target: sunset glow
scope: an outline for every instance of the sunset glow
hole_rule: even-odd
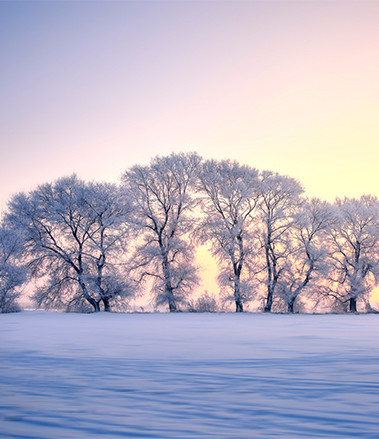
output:
[[[0,112],[2,165],[0,202],[3,207],[11,194],[34,187],[40,183],[75,172],[84,178],[117,181],[124,170],[135,163],[145,163],[156,154],[193,150],[208,158],[232,158],[261,169],[270,169],[298,178],[309,194],[329,200],[344,196],[357,197],[364,193],[379,194],[377,173],[379,129],[379,31],[378,27],[379,3],[370,1],[310,2],[284,1],[262,2],[4,2],[0,3],[1,108]]]

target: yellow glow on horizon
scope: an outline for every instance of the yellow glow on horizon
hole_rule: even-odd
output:
[[[199,287],[196,290],[196,295],[200,295],[207,291],[210,295],[215,295],[218,299],[220,288],[217,282],[217,277],[219,273],[219,269],[217,265],[217,262],[210,252],[210,244],[207,245],[202,245],[197,247],[196,252],[196,262],[199,267],[200,283]],[[374,288],[370,294],[370,303],[373,308],[379,310],[379,285]]]
[[[218,270],[217,262],[212,256],[210,252],[210,245],[202,245],[197,247],[196,252],[196,263],[199,267],[200,271],[200,284],[198,288],[197,287],[198,294],[202,294],[206,291],[210,294],[218,295],[219,287],[217,282]]]
[[[379,285],[371,292],[370,297],[370,302],[373,307],[379,310]]]

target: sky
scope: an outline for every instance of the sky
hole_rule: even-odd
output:
[[[297,178],[309,195],[332,201],[337,197],[358,197],[365,193],[379,196],[379,181],[377,171],[379,160],[379,1],[271,1],[179,1],[104,1],[68,2],[0,1],[0,138],[1,160],[0,185],[0,206],[2,210],[13,193],[34,189],[38,185],[72,173],[89,180],[118,181],[122,173],[131,165],[148,163],[153,156],[182,151],[196,151],[206,158],[230,158],[260,169],[268,169]]]

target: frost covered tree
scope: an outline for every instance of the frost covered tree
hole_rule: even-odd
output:
[[[265,171],[261,173],[260,182],[260,201],[258,207],[260,222],[260,237],[261,247],[263,251],[262,258],[262,275],[264,272],[264,278],[263,282],[267,290],[264,309],[265,312],[271,312],[274,298],[277,293],[278,282],[282,276],[285,269],[287,260],[293,249],[290,234],[290,230],[295,222],[295,217],[298,212],[301,201],[302,187],[295,179],[269,171]]]
[[[219,279],[221,286],[231,287],[236,308],[236,312],[243,312],[243,302],[249,297],[249,285],[244,275],[249,259],[253,252],[252,240],[253,224],[253,214],[257,205],[259,196],[258,185],[258,170],[227,160],[220,161],[209,160],[204,162],[200,170],[198,189],[202,196],[202,209],[203,217],[198,228],[200,242],[205,243],[210,241],[212,254],[217,257],[221,272]]]
[[[100,311],[102,303],[109,310],[109,301],[116,293],[105,289],[104,270],[106,266],[106,254],[112,246],[112,241],[118,239],[118,230],[114,238],[112,229],[116,220],[109,220],[111,209],[119,209],[113,206],[115,200],[109,188],[90,186],[75,176],[60,179],[53,183],[45,184],[27,194],[23,193],[15,196],[10,202],[7,220],[16,230],[20,230],[25,240],[24,251],[33,275],[44,279],[35,296],[36,304],[48,307],[72,307],[88,306],[94,311]]]
[[[0,311],[1,313],[17,311],[19,308],[16,301],[20,294],[18,288],[27,281],[28,274],[25,266],[21,264],[19,260],[22,250],[22,240],[20,235],[14,231],[13,231],[3,226],[0,229]]]
[[[179,305],[185,296],[198,281],[195,268],[193,264],[193,246],[187,235],[193,227],[193,219],[190,214],[195,203],[192,191],[197,170],[202,159],[195,153],[186,154],[174,154],[164,157],[155,157],[148,166],[134,166],[123,175],[124,190],[133,197],[134,205],[134,218],[136,227],[140,232],[139,241],[133,259],[135,268],[139,273],[139,281],[148,276],[154,279],[157,305],[168,305],[170,312],[179,311]]]
[[[368,300],[368,295],[378,283],[379,277],[379,203],[376,197],[366,195],[358,199],[337,199],[335,204],[336,210],[336,220],[332,229],[329,243],[332,253],[331,257],[333,268],[330,287],[330,294],[343,302],[347,302],[349,312],[357,312],[357,302],[360,298]]]
[[[134,287],[123,268],[126,262],[124,255],[131,237],[131,225],[132,206],[130,201],[118,185],[107,183],[89,183],[83,192],[83,199],[94,225],[89,229],[85,250],[85,255],[89,273],[86,278],[88,284],[91,290],[96,292],[96,297],[103,303],[105,311],[110,311],[112,304],[123,302],[134,293]]]
[[[294,217],[294,222],[289,230],[288,241],[288,254],[281,267],[282,272],[278,279],[278,283],[277,287],[278,295],[284,299],[289,312],[293,313],[295,304],[299,296],[308,291],[310,287],[315,285],[327,275],[329,269],[328,258],[328,248],[325,244],[334,218],[332,208],[329,204],[318,199],[314,198],[303,202],[300,209]]]

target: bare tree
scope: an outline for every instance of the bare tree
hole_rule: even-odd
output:
[[[202,195],[202,208],[204,216],[198,228],[198,233],[202,244],[210,240],[212,247],[212,254],[217,257],[221,271],[219,282],[222,286],[231,287],[236,307],[236,312],[243,312],[243,304],[249,297],[249,286],[247,278],[243,276],[250,257],[253,252],[252,242],[252,234],[253,214],[258,202],[259,194],[258,187],[258,170],[227,160],[220,161],[210,160],[203,163],[199,175],[199,190]]]
[[[315,285],[327,275],[329,269],[328,258],[328,248],[325,244],[333,219],[332,207],[327,203],[315,198],[313,198],[302,203],[300,211],[294,216],[294,221],[290,230],[288,246],[290,247],[287,257],[282,266],[282,273],[278,281],[277,289],[278,293],[285,301],[289,312],[293,313],[295,303],[298,297],[309,290],[310,287]]]
[[[335,204],[336,208],[336,220],[330,236],[330,244],[332,252],[331,258],[333,266],[332,276],[330,278],[330,294],[344,302],[348,302],[350,312],[357,312],[357,303],[358,299],[366,300],[369,294],[378,283],[379,279],[379,204],[376,197],[366,195],[358,199],[337,199]]]
[[[196,172],[201,161],[200,157],[194,153],[187,154],[175,154],[165,157],[155,157],[149,166],[136,166],[125,172],[123,177],[124,189],[134,199],[134,217],[136,226],[140,233],[140,243],[133,257],[134,267],[139,273],[139,282],[147,276],[154,279],[154,284],[156,291],[156,301],[158,305],[167,304],[171,313],[179,310],[179,304],[183,299],[185,295],[198,281],[195,268],[193,264],[193,245],[187,237],[193,226],[193,220],[190,216],[195,203],[191,189],[194,183]]]
[[[19,260],[22,250],[22,240],[19,234],[5,227],[1,227],[0,230],[0,312],[4,313],[9,312],[18,311],[19,307],[16,302],[20,294],[19,287],[27,281],[28,273],[25,266]]]
[[[292,178],[269,171],[265,171],[261,173],[260,190],[260,202],[258,207],[260,220],[260,236],[261,246],[263,250],[262,261],[262,273],[265,273],[264,284],[267,290],[264,309],[265,312],[271,312],[274,298],[277,292],[278,283],[284,271],[287,259],[293,250],[290,237],[290,230],[294,223],[301,201],[302,188],[298,182]]]
[[[60,179],[51,184],[44,184],[28,194],[19,194],[10,201],[7,219],[16,230],[21,230],[25,238],[24,250],[33,274],[45,280],[35,294],[36,304],[48,307],[61,307],[69,305],[76,307],[86,304],[94,311],[100,311],[101,301],[108,310],[110,296],[106,294],[103,284],[103,271],[106,263],[105,254],[112,246],[113,238],[107,235],[115,221],[108,222],[110,211],[103,207],[107,204],[104,200],[110,192],[104,188],[90,189],[87,184],[75,176]],[[114,202],[114,198],[110,197],[108,204]],[[104,218],[104,224],[100,222],[99,217]],[[98,272],[93,272],[95,266]],[[100,193],[103,198],[99,201]]]

